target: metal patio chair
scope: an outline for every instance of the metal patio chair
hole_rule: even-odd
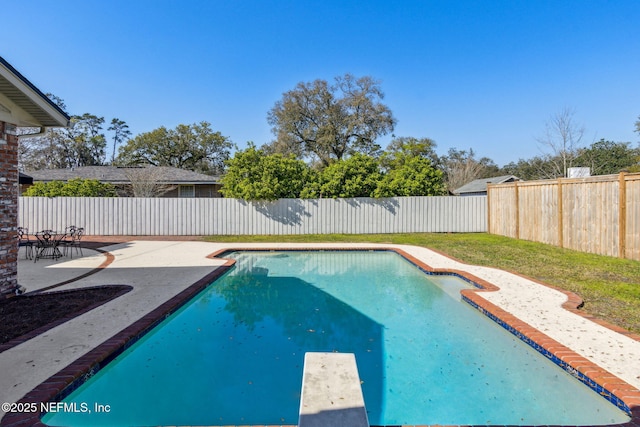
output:
[[[59,245],[63,248],[63,255],[67,257],[67,253],[68,247],[69,247],[73,245],[73,236],[76,232],[76,227],[72,225],[73,226],[67,226],[65,229],[64,235],[60,240],[60,241]]]
[[[81,247],[80,242],[84,234],[84,228],[80,227],[71,226],[67,228],[66,237],[63,239],[61,243],[64,248],[64,255],[66,256],[68,250],[72,259],[73,249],[75,247],[76,252],[83,256],[82,248]]]
[[[18,243],[19,247],[25,247],[25,259],[32,259],[33,255],[34,245],[35,241],[30,239],[28,228],[22,227],[18,227],[17,231],[18,233]]]

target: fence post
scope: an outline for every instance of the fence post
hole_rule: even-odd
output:
[[[619,175],[619,198],[618,207],[619,211],[618,224],[618,240],[618,258],[626,258],[626,227],[627,229],[626,220],[626,185],[625,172],[621,172]]]
[[[492,184],[487,183],[487,197],[486,201],[487,217],[487,223],[486,227],[487,231],[488,234],[492,234],[491,227],[491,196],[490,198]]]
[[[515,203],[515,237],[516,239],[520,239],[520,235],[519,206],[519,194],[518,181],[514,181],[514,187],[515,195],[514,193]]]
[[[557,202],[558,206],[557,212],[558,218],[557,224],[558,230],[558,247],[563,248],[563,243],[564,238],[563,229],[563,204],[562,183],[561,178],[557,178],[557,190],[558,198]]]

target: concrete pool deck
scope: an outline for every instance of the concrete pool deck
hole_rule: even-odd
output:
[[[226,263],[224,259],[210,258],[211,254],[234,248],[251,249],[393,249],[401,251],[418,261],[435,269],[454,270],[498,287],[497,291],[475,293],[481,298],[541,332],[547,337],[610,373],[628,384],[620,398],[640,406],[640,342],[637,337],[605,326],[562,306],[568,301],[567,294],[515,274],[492,268],[467,265],[425,248],[403,245],[371,244],[245,244],[224,244],[195,241],[147,241],[139,240],[102,247],[108,254],[85,250],[85,257],[59,261],[41,260],[36,263],[19,258],[19,282],[29,292],[73,279],[51,291],[102,285],[131,285],[133,290],[105,304],[14,347],[0,353],[0,402],[17,402],[33,389],[89,351],[93,349]],[[562,348],[554,351],[562,356]]]

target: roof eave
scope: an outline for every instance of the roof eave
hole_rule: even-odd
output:
[[[56,105],[36,87],[5,60],[0,56],[0,78],[4,79],[20,93],[24,97],[8,98],[20,108],[27,112],[34,107],[44,113],[39,117],[34,117],[38,122],[29,125],[47,127],[68,127],[70,124],[70,117]]]
[[[163,184],[182,185],[218,185],[221,183],[217,181],[179,181],[175,180],[177,181],[169,181],[163,182]]]

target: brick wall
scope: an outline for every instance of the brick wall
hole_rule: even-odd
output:
[[[4,134],[5,128],[5,123],[0,121],[0,299],[14,294],[18,288],[17,279],[17,267],[18,247],[16,238],[18,210],[17,190],[18,182],[18,162],[17,158],[18,148],[18,141],[17,136]]]

